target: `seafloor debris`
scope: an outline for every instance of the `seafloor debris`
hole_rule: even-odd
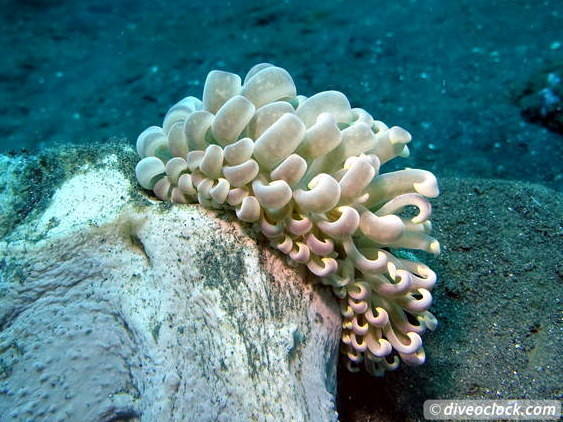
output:
[[[529,121],[544,126],[550,130],[563,135],[563,64],[558,64],[536,74],[530,79],[522,91],[517,94],[516,101],[521,109],[522,116]]]

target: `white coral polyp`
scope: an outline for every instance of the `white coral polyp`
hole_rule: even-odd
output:
[[[142,187],[153,191],[158,198],[179,203],[199,203],[207,208],[233,208],[239,219],[252,224],[293,261],[304,264],[327,285],[331,286],[341,305],[343,320],[342,351],[348,358],[348,368],[355,371],[362,363],[370,373],[379,374],[397,367],[400,360],[409,365],[422,364],[425,358],[420,335],[427,329],[435,329],[437,319],[427,310],[431,303],[430,291],[436,280],[436,274],[422,263],[396,257],[390,250],[397,248],[417,249],[439,254],[439,243],[429,235],[431,207],[427,199],[438,196],[437,179],[428,171],[409,169],[381,174],[379,166],[398,156],[407,156],[411,135],[403,128],[386,126],[361,108],[351,108],[346,96],[336,91],[321,92],[309,98],[297,95],[294,83],[288,71],[263,62],[252,68],[243,81],[238,75],[214,70],[207,77],[202,101],[190,96],[173,106],[166,115],[162,127],[149,127],[137,139],[137,150],[142,159],[136,166],[136,175]],[[405,213],[406,208],[418,209],[414,216]]]

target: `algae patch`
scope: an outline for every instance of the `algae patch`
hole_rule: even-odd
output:
[[[67,179],[88,169],[95,169],[104,167],[104,161],[110,153],[116,157],[116,168],[130,180],[135,181],[130,167],[135,158],[134,152],[125,142],[115,140],[110,142],[96,143],[87,146],[81,145],[63,145],[49,148],[36,155],[32,155],[26,152],[13,152],[0,156],[0,172],[3,176],[4,182],[0,187],[0,237],[7,238],[16,227],[41,215],[51,202],[54,193]],[[130,193],[135,205],[143,206],[148,201],[137,191],[132,188]],[[53,221],[53,226],[58,223]]]

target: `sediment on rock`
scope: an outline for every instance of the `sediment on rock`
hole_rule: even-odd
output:
[[[140,195],[119,163],[128,157],[129,149],[122,149],[95,164],[86,164],[51,190],[53,194],[45,208],[29,215],[0,240],[0,323],[0,357],[2,365],[0,420],[67,420],[80,416],[81,420],[143,420],[150,421],[255,420],[337,420],[334,404],[340,317],[329,291],[319,286],[300,269],[288,266],[282,257],[257,243],[240,225],[219,214],[188,205],[164,207]],[[8,185],[15,186],[25,173],[12,175]],[[4,197],[18,194],[16,189],[3,192]]]

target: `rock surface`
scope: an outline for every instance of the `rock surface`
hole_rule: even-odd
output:
[[[0,420],[80,421],[328,421],[337,419],[334,401],[340,316],[329,290],[317,286],[304,270],[289,267],[281,257],[261,245],[226,215],[205,211],[195,206],[172,206],[143,197],[131,180],[133,154],[129,147],[108,147],[91,160],[75,161],[82,151],[69,149],[36,157],[3,157],[0,166],[7,181],[0,193],[3,214],[0,245]],[[58,186],[50,183],[48,173],[58,175]],[[35,176],[45,183],[33,183]]]

